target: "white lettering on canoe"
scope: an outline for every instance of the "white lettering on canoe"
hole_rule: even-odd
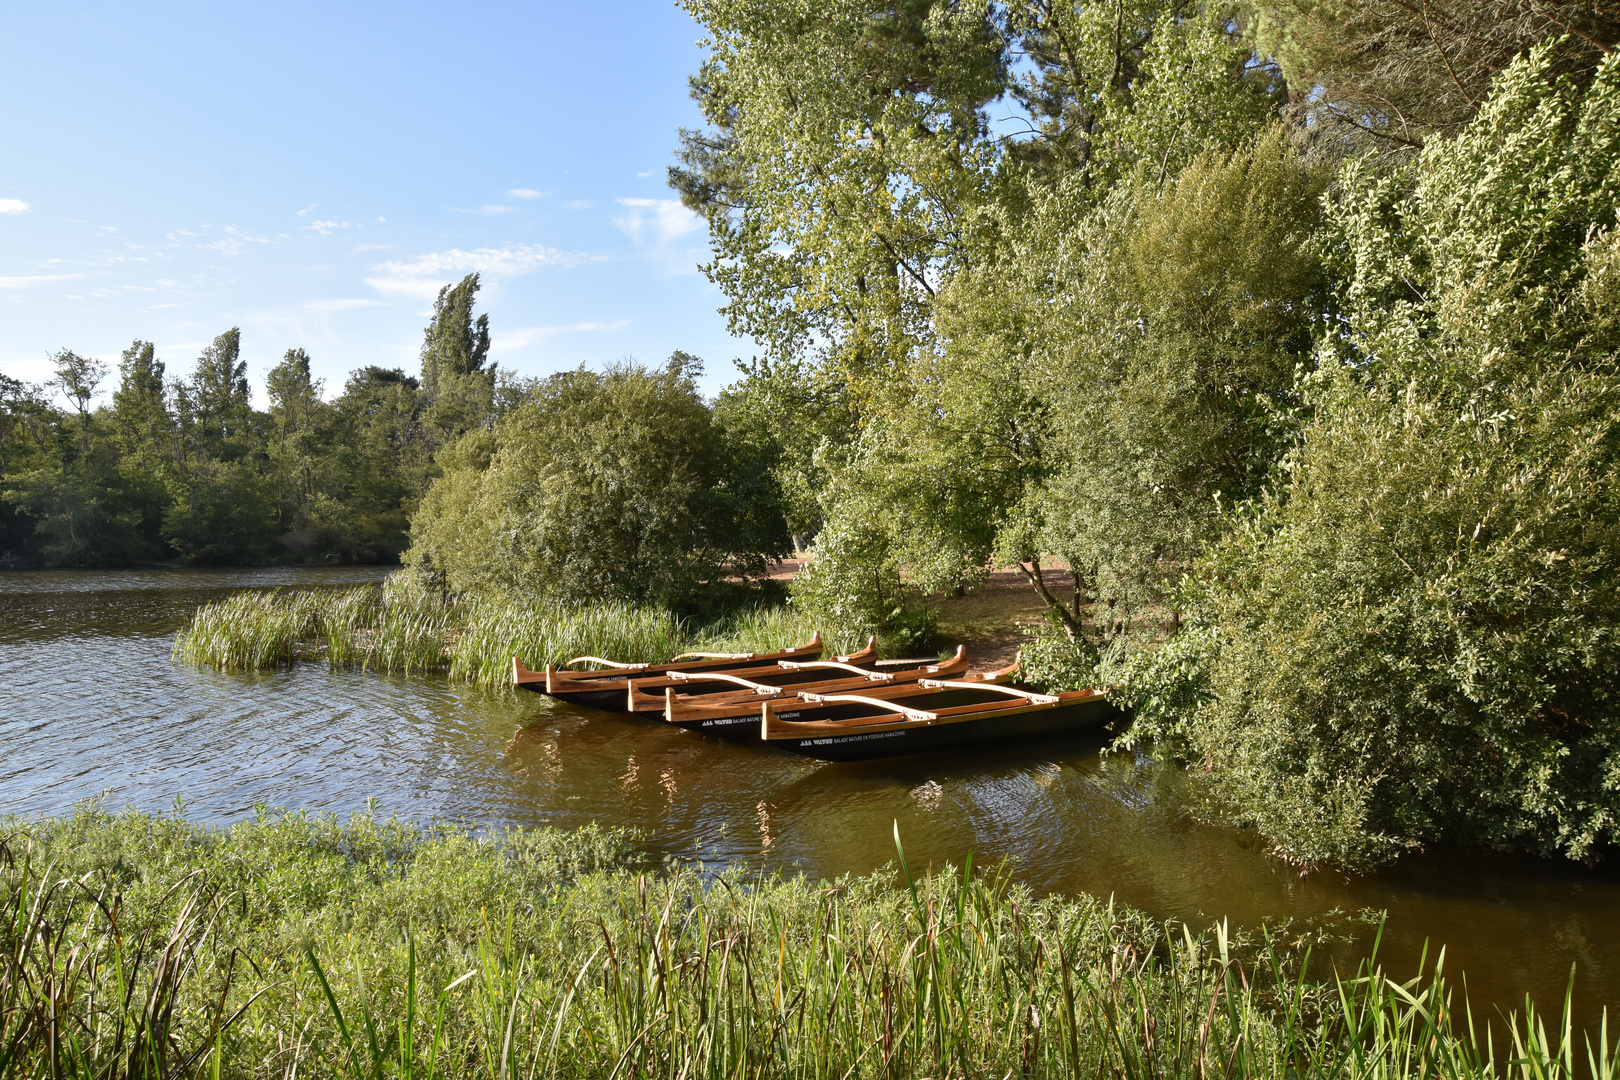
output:
[[[898,737],[905,735],[907,731],[892,731],[886,732],[805,740],[801,741],[801,747],[843,744],[868,740]]]

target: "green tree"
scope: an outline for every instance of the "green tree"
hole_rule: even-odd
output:
[[[418,382],[399,369],[386,369],[373,366],[353,371],[335,405],[336,478],[340,498],[349,515],[358,557],[391,560],[408,545],[408,516],[426,489],[429,464],[422,419],[421,395]]]
[[[1100,208],[1124,177],[1154,192],[1205,151],[1231,152],[1265,125],[1278,103],[1276,74],[1236,39],[1225,8],[1185,4],[1079,5],[834,4],[815,7],[719,1],[688,5],[711,32],[710,57],[692,85],[711,127],[683,135],[682,159],[670,177],[688,205],[707,214],[716,260],[705,270],[727,296],[731,326],[764,344],[770,373],[798,373],[801,399],[823,381],[836,382],[850,421],[844,434],[779,458],[783,487],[793,493],[812,475],[820,488],[813,515],[796,495],[795,520],[819,520],[840,543],[802,583],[828,611],[843,586],[875,600],[863,617],[871,626],[911,618],[892,606],[903,576],[925,591],[973,582],[999,550],[1038,559],[1050,535],[1032,522],[1031,498],[1051,470],[1046,427],[1067,405],[1044,400],[1063,380],[1044,378],[1020,333],[1059,330],[1059,318],[1036,325],[1084,273],[1059,237]],[[1024,111],[1028,132],[1012,139],[992,128],[988,105],[1007,96]],[[1030,582],[1053,600],[1033,562]],[[1075,623],[1072,608],[1054,602],[1054,611]]]
[[[108,372],[108,366],[100,360],[84,357],[64,348],[49,358],[55,364],[55,375],[45,385],[62,393],[72,404],[78,416],[78,426],[83,457],[88,458],[90,451],[91,429],[91,416],[90,403]]]
[[[1620,681],[1620,577],[1620,457],[1620,61],[1607,59],[1584,95],[1568,80],[1545,77],[1551,49],[1538,49],[1505,72],[1490,100],[1459,138],[1431,140],[1417,161],[1394,171],[1347,166],[1329,220],[1347,320],[1312,387],[1315,409],[1279,483],[1220,549],[1209,579],[1204,643],[1187,670],[1204,672],[1201,706],[1159,732],[1181,742],[1219,813],[1255,825],[1286,855],[1303,863],[1369,864],[1416,846],[1449,839],[1593,860],[1620,843]],[[1161,673],[1147,663],[1137,685],[1149,695]]]
[[[1243,19],[1261,54],[1275,58],[1295,96],[1298,119],[1314,128],[1382,148],[1419,148],[1431,134],[1454,134],[1472,118],[1490,95],[1493,78],[1531,47],[1542,43],[1547,76],[1568,76],[1581,88],[1589,83],[1601,62],[1620,45],[1620,14],[1612,5],[1580,0],[1354,0],[1253,0]]]
[[[195,562],[255,561],[270,556],[269,540],[274,534],[273,503],[265,467],[263,431],[256,431],[245,362],[240,359],[240,330],[234,327],[220,335],[201,352],[193,376],[170,386],[175,408],[175,469],[171,483],[170,504],[164,518],[163,535],[183,559]]]
[[[333,445],[335,410],[322,399],[323,383],[311,377],[309,356],[301,347],[287,350],[283,358],[267,375],[266,388],[270,403],[270,435],[267,452],[276,487],[276,509],[281,544],[296,556],[309,561],[352,560],[358,552],[350,509],[343,502],[334,467],[337,451]]]
[[[168,409],[164,385],[165,365],[156,357],[153,343],[137,340],[123,352],[120,362],[120,384],[112,396],[111,418],[118,457],[117,470],[139,520],[139,531],[146,549],[153,557],[167,553],[161,530],[169,496],[168,486],[172,479],[174,439],[174,421]]]
[[[137,340],[123,352],[120,362],[120,384],[112,399],[113,418],[125,457],[141,468],[154,469],[169,457],[172,449],[172,421],[165,398],[165,364],[155,356],[153,343]]]
[[[491,343],[487,313],[473,317],[473,308],[480,285],[479,275],[474,272],[455,285],[442,287],[436,299],[432,320],[426,329],[421,355],[421,390],[424,406],[424,418],[435,445],[442,445],[489,421],[492,415],[496,369],[487,359]]]
[[[234,327],[220,335],[201,353],[188,387],[191,424],[201,452],[218,457],[236,457],[246,451],[252,414],[250,393],[246,372],[246,362],[240,359],[240,329]]]
[[[677,353],[665,367],[651,370],[635,364],[613,365],[600,374],[582,369],[557,374],[539,383],[530,397],[488,430],[471,432],[440,458],[443,469],[412,520],[412,545],[404,560],[427,578],[442,574],[450,587],[465,592],[519,592],[579,602],[609,596],[686,606],[694,602],[700,585],[729,576],[756,577],[787,544],[781,517],[756,513],[736,481],[735,459],[695,387],[696,366],[691,357]]]

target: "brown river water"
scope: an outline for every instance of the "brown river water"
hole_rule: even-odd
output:
[[[1594,1028],[1603,1007],[1620,1004],[1620,870],[1462,852],[1430,852],[1363,878],[1321,873],[1304,878],[1271,858],[1254,835],[1195,824],[1185,814],[1180,772],[1153,762],[1101,754],[1094,736],[857,765],[832,765],[562,705],[536,695],[484,690],[435,678],[329,672],[318,663],[258,674],[220,674],[171,662],[172,635],[196,606],[240,588],[354,584],[383,577],[383,570],[268,569],[5,572],[0,582],[0,814],[60,815],[82,800],[168,812],[180,797],[189,816],[215,824],[241,820],[259,805],[350,813],[368,804],[405,817],[460,819],[479,826],[614,824],[637,828],[656,855],[825,877],[880,868],[894,859],[892,824],[897,821],[912,865],[1001,864],[1038,891],[1111,895],[1160,917],[1255,926],[1267,918],[1319,920],[1331,912],[1388,911],[1382,954],[1390,975],[1411,975],[1424,946],[1446,949],[1446,971],[1465,975],[1476,1013],[1518,1008],[1528,992],[1542,1009],[1559,1009],[1574,964],[1577,1022]],[[1336,960],[1351,967],[1371,936],[1359,926],[1359,943],[1337,949]]]

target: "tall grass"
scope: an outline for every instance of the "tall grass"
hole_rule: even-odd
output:
[[[177,659],[222,670],[253,670],[289,665],[295,661],[323,659],[333,668],[351,666],[387,672],[411,673],[444,670],[453,677],[497,686],[509,680],[514,655],[532,667],[590,654],[627,662],[661,662],[685,651],[768,651],[807,641],[816,630],[792,607],[751,608],[708,626],[695,626],[662,609],[607,602],[585,606],[566,606],[508,600],[448,602],[434,594],[386,585],[329,590],[245,591],[199,608],[176,638],[173,653]],[[849,653],[864,644],[853,635],[831,634],[827,643],[831,652]]]
[[[610,602],[575,609],[515,602],[479,602],[467,608],[465,625],[454,642],[451,675],[491,684],[510,679],[512,658],[517,655],[532,665],[548,662],[560,663],[577,656],[592,655],[630,662],[653,662],[665,660],[691,648],[692,639],[678,619],[666,611]]]
[[[905,871],[815,883],[792,878],[706,880],[679,868],[647,873],[621,833],[509,832],[480,840],[452,828],[419,830],[361,815],[344,827],[329,818],[273,814],[215,833],[178,819],[83,811],[73,818],[10,824],[4,947],[35,964],[47,939],[58,971],[91,954],[105,959],[76,967],[71,995],[49,978],[13,976],[5,986],[6,1075],[211,1075],[249,1077],[742,1077],[867,1078],[1099,1076],[1129,1080],[1277,1080],[1514,1077],[1520,1080],[1613,1079],[1618,1057],[1605,1027],[1590,1038],[1529,1013],[1487,1024],[1471,1016],[1437,969],[1397,983],[1370,961],[1354,977],[1310,983],[1300,954],[1264,937],[1246,941],[1219,925],[1201,932],[1088,898],[1039,900],[997,875],[949,872],[919,879]],[[174,941],[169,967],[153,949],[115,964],[108,916],[91,910],[116,914],[124,942]],[[147,1015],[162,1015],[165,1053],[156,1050]],[[93,892],[100,905],[71,902]]]

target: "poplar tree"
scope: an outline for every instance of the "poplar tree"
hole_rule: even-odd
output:
[[[120,361],[120,384],[112,399],[113,418],[126,455],[145,468],[152,468],[167,455],[172,419],[166,406],[164,384],[165,364],[156,357],[153,343],[137,339],[123,351]]]
[[[435,302],[433,317],[425,332],[421,355],[421,387],[428,425],[438,446],[488,422],[493,408],[495,366],[487,362],[491,341],[487,313],[473,317],[473,308],[480,285],[480,275],[472,272],[455,285],[442,287]]]

